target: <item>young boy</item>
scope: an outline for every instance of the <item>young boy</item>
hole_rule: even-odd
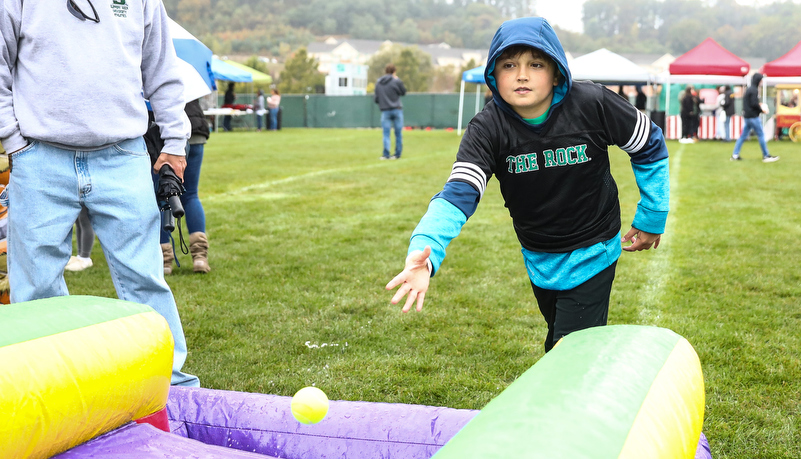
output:
[[[451,174],[443,190],[432,198],[427,212],[412,234],[405,269],[387,284],[387,290],[400,286],[391,301],[394,305],[408,295],[402,310],[408,313],[413,303],[421,311],[430,279],[442,264],[447,246],[476,209],[492,174],[496,176],[521,246],[527,270],[540,310],[548,324],[546,352],[562,337],[574,331],[606,324],[610,294],[617,260],[622,250],[637,251],[658,247],[667,217],[669,188],[668,153],[661,130],[626,100],[598,84],[572,81],[564,51],[552,27],[542,18],[526,17],[505,22],[496,33],[491,44],[485,78],[494,98],[470,123],[461,142]],[[620,210],[616,185],[611,175],[607,147],[615,144],[629,154],[641,197],[631,229],[621,238]]]

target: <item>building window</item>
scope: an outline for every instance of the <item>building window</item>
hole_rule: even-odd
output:
[[[341,87],[348,87],[348,78],[346,77],[340,77],[338,80],[338,86]]]

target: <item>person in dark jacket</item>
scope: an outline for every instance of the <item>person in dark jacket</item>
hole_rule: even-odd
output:
[[[187,164],[184,174],[184,192],[180,197],[185,213],[184,219],[189,235],[189,248],[193,261],[193,272],[198,273],[207,273],[211,270],[208,261],[208,251],[209,245],[206,230],[205,212],[198,194],[200,172],[204,153],[204,146],[211,132],[198,99],[185,104],[185,112],[191,123],[191,136],[187,143],[186,158]],[[173,246],[170,241],[170,234],[162,229],[160,239],[164,263],[164,274],[169,276],[172,272],[172,266],[175,256]]]
[[[727,142],[731,141],[730,132],[730,128],[731,120],[735,113],[735,107],[734,94],[730,85],[724,85],[724,93],[723,91],[724,98],[722,106],[725,115],[725,119],[723,124],[724,132],[724,137]]]
[[[757,72],[753,75],[751,84],[745,92],[743,100],[743,108],[744,126],[741,134],[735,144],[734,150],[731,159],[733,161],[741,160],[740,153],[743,144],[752,130],[757,136],[763,157],[762,162],[774,162],[779,160],[779,156],[770,156],[767,146],[759,115],[768,112],[767,107],[760,104],[759,99],[758,89],[763,77],[763,74]]]
[[[405,95],[406,89],[402,80],[397,77],[396,72],[396,67],[390,63],[385,67],[385,75],[378,79],[375,88],[375,96],[374,100],[378,104],[381,111],[381,122],[383,130],[383,154],[380,159],[400,159],[402,151],[403,112],[402,107],[401,96]],[[391,131],[394,127],[396,143],[394,156],[390,156],[390,150],[391,144],[390,139]]]
[[[226,90],[224,95],[223,108],[231,107],[234,103],[236,99],[235,90],[235,83],[229,82],[228,88]],[[225,131],[232,131],[232,115],[225,115],[223,118],[223,127]]]
[[[544,344],[547,353],[561,337],[574,331],[606,324],[616,263],[623,250],[630,252],[657,248],[664,230],[669,206],[668,152],[661,129],[624,99],[600,84],[572,79],[563,47],[548,22],[541,17],[525,17],[504,22],[493,38],[484,77],[495,96],[471,121],[462,139],[449,178],[442,191],[431,199],[428,210],[412,233],[404,270],[387,284],[386,289],[399,288],[391,300],[395,305],[408,295],[401,311],[408,312],[416,301],[416,311],[421,311],[430,280],[443,263],[446,248],[474,213],[493,175],[499,180],[501,192],[520,243],[528,275],[541,312],[549,327]],[[621,212],[616,185],[610,171],[609,145],[618,145],[630,158],[641,197],[630,229],[621,237]]]
[[[695,105],[693,94],[694,88],[688,85],[685,89],[683,97],[681,98],[680,117],[682,124],[682,136],[679,142],[686,143],[693,142],[694,115]]]
[[[698,139],[698,132],[700,127],[701,115],[701,99],[698,91],[694,90],[692,92],[693,109],[692,114],[692,120],[693,124],[691,130],[692,140],[697,143]]]
[[[635,101],[635,107],[639,110],[645,113],[647,106],[647,96],[643,90],[642,85],[636,85],[636,89],[637,93]]]

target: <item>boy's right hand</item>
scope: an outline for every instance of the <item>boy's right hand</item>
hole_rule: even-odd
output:
[[[408,294],[407,299],[403,307],[402,312],[409,312],[413,303],[417,302],[416,311],[421,312],[425,295],[428,288],[431,274],[430,273],[427,261],[432,249],[427,245],[423,251],[414,251],[406,258],[406,265],[403,271],[392,279],[386,286],[386,290],[390,290],[399,285],[401,286],[391,300],[391,304],[398,304],[402,298]]]

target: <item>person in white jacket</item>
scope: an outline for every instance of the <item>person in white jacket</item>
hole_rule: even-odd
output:
[[[11,175],[8,187],[9,209],[8,265],[12,303],[69,294],[62,272],[71,255],[72,227],[84,205],[102,246],[118,296],[124,300],[150,305],[167,319],[176,344],[171,384],[199,386],[197,377],[181,372],[188,350],[173,294],[164,279],[159,238],[160,217],[150,173],[168,163],[181,178],[186,164],[184,148],[191,131],[184,110],[183,90],[165,10],[161,0],[76,0],[65,2],[2,0],[0,8],[0,141],[10,155]],[[148,127],[147,99],[151,105],[165,145],[153,167],[142,137]]]
[[[726,101],[725,87],[721,86],[719,89],[719,94],[716,100],[715,118],[716,120],[715,139],[720,140],[724,140],[727,138],[726,133],[726,120],[727,116],[724,108]]]

